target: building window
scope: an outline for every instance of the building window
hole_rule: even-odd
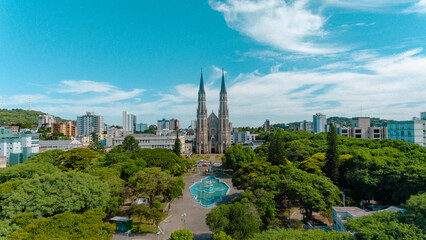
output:
[[[380,130],[378,129],[374,129],[374,133],[380,133]]]
[[[380,134],[374,134],[374,138],[380,138]]]
[[[361,129],[357,129],[356,128],[355,133],[361,133]]]

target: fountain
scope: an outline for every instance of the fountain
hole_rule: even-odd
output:
[[[189,188],[191,195],[195,197],[195,201],[200,203],[201,206],[208,208],[215,206],[217,202],[221,201],[223,196],[227,195],[229,190],[229,186],[225,183],[214,177],[207,177],[198,182],[194,184]]]

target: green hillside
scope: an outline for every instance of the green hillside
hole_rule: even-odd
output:
[[[0,109],[0,125],[8,125],[20,123],[23,124],[30,124],[34,126],[38,125],[38,117],[39,115],[43,115],[47,114],[39,111],[18,109]],[[66,120],[56,117],[56,122],[61,122],[66,121]]]

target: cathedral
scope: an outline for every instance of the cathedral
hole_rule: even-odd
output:
[[[196,153],[200,154],[215,153],[225,153],[227,148],[231,146],[231,133],[227,103],[227,94],[225,86],[224,74],[222,71],[222,78],[220,96],[220,104],[218,113],[218,117],[212,112],[209,117],[207,117],[206,100],[206,95],[204,89],[203,76],[201,72],[200,86],[198,94],[197,122],[196,133]]]

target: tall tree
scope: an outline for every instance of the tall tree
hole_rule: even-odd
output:
[[[138,142],[133,136],[129,135],[127,136],[126,136],[124,140],[122,145],[126,151],[133,153],[134,153],[139,149]]]
[[[100,240],[107,240],[112,238],[115,228],[114,224],[106,223],[101,220],[106,216],[100,209],[87,210],[84,214],[75,214],[68,212],[56,215],[52,217],[33,220],[21,230],[13,233],[10,235],[9,239],[25,240],[30,239],[77,239]]]
[[[330,178],[333,182],[333,183],[337,184],[339,176],[338,167],[339,169],[339,156],[337,150],[337,135],[335,126],[331,123],[330,122],[329,129],[327,136],[327,146],[326,157],[327,161],[325,165],[325,172],[326,176]]]
[[[181,230],[177,230],[172,233],[170,238],[168,239],[171,240],[192,240],[193,238],[193,234],[190,230],[184,229],[179,229]]]
[[[284,145],[282,139],[282,135],[281,131],[276,131],[273,135],[271,140],[270,143],[268,154],[268,161],[272,163],[274,165],[286,165],[288,160],[286,159],[285,154],[285,150]]]
[[[137,173],[129,180],[131,188],[135,197],[149,196],[149,204],[152,209],[154,198],[160,195],[166,195],[170,193],[174,188],[174,197],[181,196],[184,186],[175,183],[180,181],[178,177],[174,177],[164,172],[159,168],[147,168]]]
[[[345,225],[348,230],[352,232],[356,232],[356,239],[364,239],[368,240],[383,239],[397,239],[424,240],[425,236],[421,229],[417,228],[415,225],[406,223],[399,221],[399,217],[403,214],[394,212],[381,212],[355,219],[353,218],[348,218],[348,223]]]
[[[176,138],[173,149],[174,153],[178,156],[181,156],[181,142],[179,136],[179,130],[177,130]]]
[[[258,213],[256,209],[252,204],[248,204],[234,203],[235,204],[224,205],[220,205],[211,210],[207,215],[206,222],[209,226],[212,231],[216,234],[222,231],[229,235],[233,238],[238,240],[243,239],[247,239],[256,233],[260,232],[261,220]]]
[[[9,218],[23,212],[32,212],[38,218],[46,216],[50,216],[67,211],[78,213],[94,208],[101,208],[105,206],[109,198],[109,192],[108,185],[102,182],[96,177],[88,174],[77,172],[58,172],[51,174],[47,174],[23,181],[15,190],[5,196],[4,200],[0,200],[0,218]]]
[[[226,168],[231,168],[235,171],[236,171],[245,165],[254,161],[257,160],[257,157],[253,150],[249,148],[245,148],[240,145],[241,144],[236,144],[228,148],[225,154],[222,158],[223,164]]]
[[[57,157],[55,164],[60,169],[64,171],[78,170],[82,170],[85,169],[91,165],[93,160],[99,157],[100,155],[99,153],[93,150],[82,148],[74,148],[63,153]]]

